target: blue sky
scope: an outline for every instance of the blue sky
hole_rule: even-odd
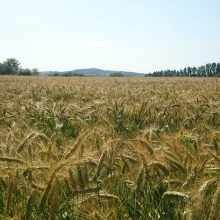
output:
[[[41,71],[52,70],[64,71],[82,68],[99,68],[109,70],[122,70],[146,73],[158,70],[183,68],[189,66],[197,66],[212,62],[220,62],[220,0],[214,0],[52,0],[0,0],[1,11],[0,16],[0,63],[9,58],[15,58],[19,60],[23,68],[37,68]]]

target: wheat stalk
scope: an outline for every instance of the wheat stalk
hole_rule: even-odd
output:
[[[217,219],[217,214],[219,214],[220,202],[220,188],[219,185],[213,197],[211,208],[208,220],[212,220]]]
[[[8,189],[7,204],[7,208],[6,206],[7,213],[9,213],[9,209],[11,205],[12,198],[16,187],[16,181],[14,176],[12,176],[10,180],[9,189]]]
[[[52,199],[52,203],[50,212],[50,216],[49,218],[50,220],[54,220],[56,215],[57,215],[59,210],[58,209],[58,188],[59,184],[57,179],[57,177],[54,181],[51,191],[52,191],[51,195]]]
[[[31,219],[32,209],[32,205],[34,197],[33,192],[27,199],[26,207],[25,214],[25,220],[30,220]]]

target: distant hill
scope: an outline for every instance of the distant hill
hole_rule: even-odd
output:
[[[45,76],[49,75],[58,74],[63,74],[67,72],[78,73],[78,74],[82,74],[86,76],[95,76],[102,77],[109,76],[111,73],[118,72],[122,73],[125,76],[131,76],[135,77],[139,76],[142,77],[146,75],[144,73],[130,72],[124,71],[120,71],[104,70],[96,68],[90,68],[88,69],[76,69],[76,70],[61,72],[63,71],[46,71],[40,72],[40,75],[45,75]]]

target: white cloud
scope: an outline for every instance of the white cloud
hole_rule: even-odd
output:
[[[108,46],[108,44],[102,41],[98,40],[92,40],[86,39],[88,40],[80,40],[77,42],[84,44],[94,46]]]
[[[70,43],[76,43],[83,44],[91,46],[110,46],[111,44],[106,42],[106,41],[99,40],[85,39],[73,39],[71,40],[66,40],[63,42]]]
[[[19,19],[20,22],[31,25],[35,25],[35,23],[31,21],[24,19]]]

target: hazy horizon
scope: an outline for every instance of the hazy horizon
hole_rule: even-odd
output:
[[[185,0],[157,0],[153,1],[143,0],[95,0],[91,1],[87,0],[77,1],[73,0],[35,1],[22,0],[18,1],[12,0],[0,0],[2,10],[0,16],[1,33],[0,40],[0,63],[9,58],[15,58],[19,60],[23,68],[37,68],[41,71],[65,71],[79,69],[95,68],[107,70],[125,71],[143,73],[147,73],[159,70],[172,69],[180,69],[189,66],[199,66],[211,62],[220,62],[220,32],[219,28],[220,18],[220,1],[197,0],[193,1]]]

